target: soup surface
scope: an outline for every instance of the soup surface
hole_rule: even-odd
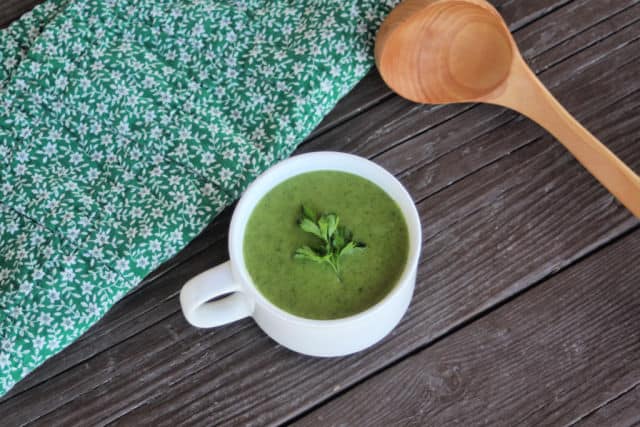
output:
[[[348,173],[332,171],[316,171],[298,175],[276,186],[260,200],[251,215],[245,231],[243,250],[247,269],[260,292],[275,305],[288,312],[301,317],[313,319],[335,319],[349,316],[367,309],[383,299],[395,285],[406,264],[408,252],[408,232],[405,220],[399,207],[381,188],[364,178]],[[297,248],[307,245],[312,248],[323,247],[322,240],[302,230],[298,224],[302,205],[309,207],[318,214],[335,213],[340,223],[353,233],[353,239],[366,243],[366,248],[341,256],[339,276],[328,264],[293,258]]]

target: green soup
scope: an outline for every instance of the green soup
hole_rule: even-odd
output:
[[[253,211],[246,227],[243,247],[246,266],[259,291],[272,303],[284,310],[298,316],[313,319],[335,319],[349,316],[365,310],[383,299],[395,285],[405,266],[408,253],[408,234],[406,222],[397,204],[378,186],[367,180],[353,174],[331,171],[318,171],[298,175],[276,186],[262,198]],[[318,246],[320,240],[304,231],[297,225],[302,203],[319,213],[336,213],[341,223],[351,230],[355,239],[366,243],[366,249],[341,257],[340,279],[329,265],[293,258],[296,249],[304,245]]]

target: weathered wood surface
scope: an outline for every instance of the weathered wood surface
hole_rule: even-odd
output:
[[[640,286],[640,229],[575,265],[443,340],[366,381],[300,420],[296,426],[323,426],[355,425],[366,417],[370,426],[516,425],[521,426],[568,425],[613,396],[617,396],[616,390],[626,390],[640,384]],[[611,269],[620,273],[612,278]]]
[[[614,396],[605,404],[592,412],[575,423],[576,427],[599,427],[604,426],[617,427],[636,426],[640,425],[640,409],[640,383],[620,395]]]
[[[36,5],[43,2],[45,0],[3,0],[0,6],[0,28],[4,28],[24,13],[32,9]]]
[[[589,253],[610,251],[609,243],[638,225],[547,133],[515,114],[495,107],[466,105],[438,107],[417,106],[390,94],[374,70],[337,106],[299,150],[337,149],[370,157],[401,178],[419,204],[424,227],[425,246],[415,298],[407,317],[390,337],[368,352],[343,359],[319,360],[296,355],[276,346],[249,321],[205,332],[189,327],[180,314],[176,294],[187,278],[224,260],[230,208],[182,252],[151,275],[80,340],[32,374],[0,402],[0,418],[10,426],[32,422],[43,425],[134,424],[263,424],[286,422],[334,399],[340,403],[342,390],[352,386],[351,394],[380,374],[408,363],[424,351],[443,344],[476,323],[464,326],[500,305],[511,306],[546,284],[544,279],[584,258],[575,268],[590,261]],[[640,170],[639,114],[640,34],[640,6],[637,1],[568,0],[507,0],[494,2],[506,18],[526,58],[561,101],[599,137],[636,170]],[[632,271],[622,266],[604,271],[612,282]],[[0,4],[0,22],[21,4],[31,3],[13,1],[7,13]],[[568,272],[553,279],[575,287]],[[588,409],[607,408],[605,396]],[[351,409],[364,411],[377,400]],[[551,405],[551,397],[537,401],[539,405]]]

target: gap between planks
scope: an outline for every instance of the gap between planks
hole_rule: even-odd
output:
[[[586,247],[585,251],[588,251],[595,246],[592,245]],[[557,271],[558,270],[554,267],[547,271],[555,272],[553,271]],[[558,268],[562,268],[563,266],[561,263]],[[584,253],[584,251],[577,254],[579,255],[582,253]],[[541,141],[545,143],[547,142],[545,141]],[[599,245],[597,244],[594,245],[597,246]],[[570,259],[569,262],[571,261]],[[539,143],[538,145],[540,145]]]
[[[178,263],[172,264],[171,260],[167,261],[168,268],[160,271],[151,273],[150,276],[144,279],[141,284],[125,296],[120,302],[121,303],[135,294],[145,289],[149,283],[176,269],[182,265],[188,262],[194,257],[200,254],[219,242],[223,238],[217,239],[196,251],[189,257],[182,260]],[[542,18],[576,0],[573,0],[556,2],[552,4],[541,12],[518,19],[515,23],[511,24],[510,28],[515,32],[524,28]],[[312,143],[321,135],[329,131],[344,121],[336,121],[335,123],[324,129],[321,133],[316,135],[312,134],[311,139],[302,143],[305,145]],[[350,119],[357,116],[361,116],[379,103],[374,103],[367,108],[359,111],[354,115],[349,115],[349,112],[346,113]],[[226,222],[231,218],[228,209],[217,218],[223,217],[221,224],[224,228]],[[11,395],[10,398],[18,396],[40,383],[36,383],[14,395]],[[137,314],[135,318],[139,318],[149,311],[155,308],[150,306],[148,309]],[[393,97],[392,92],[386,89],[389,96],[385,96],[381,101]],[[165,300],[175,297],[178,292],[174,292],[165,298]],[[498,9],[505,9],[504,5],[498,2]],[[546,46],[537,56],[549,50]],[[449,120],[445,120],[437,125],[441,125]],[[5,401],[9,399],[0,399],[0,403]],[[218,223],[218,218],[214,222]],[[318,127],[323,128],[322,124]],[[169,314],[162,319],[171,315]],[[507,6],[510,3],[506,2]],[[77,362],[82,364],[82,361]]]
[[[439,339],[438,343],[434,343],[417,352],[415,352],[409,357],[389,368],[389,371],[384,373],[385,377],[381,377],[371,381],[374,376],[370,376],[367,380],[359,382],[357,385],[341,392],[336,397],[326,401],[322,404],[302,415],[286,421],[286,423],[290,423],[294,424],[299,420],[301,425],[313,425],[314,422],[321,421],[326,425],[337,425],[334,423],[338,422],[348,423],[350,418],[353,421],[351,414],[360,412],[354,407],[346,404],[347,400],[353,402],[362,404],[364,395],[368,395],[381,391],[382,383],[388,384],[391,389],[386,391],[392,396],[394,388],[397,390],[397,383],[390,382],[386,377],[393,376],[401,376],[407,374],[407,367],[413,367],[413,365],[420,364],[425,358],[436,361],[441,360],[433,356],[443,353],[443,348],[452,347],[444,352],[447,353],[457,354],[455,350],[460,350],[459,345],[461,336],[477,333],[478,328],[481,331],[485,330],[492,331],[497,327],[503,325],[508,329],[510,324],[496,323],[491,323],[490,319],[498,318],[506,312],[513,311],[513,308],[506,307],[508,303],[512,303],[518,296],[522,299],[515,303],[515,307],[526,305],[532,297],[536,305],[540,305],[548,295],[549,291],[553,292],[553,286],[563,279],[570,278],[575,274],[579,278],[584,276],[589,270],[603,271],[600,267],[606,258],[624,255],[624,243],[635,245],[637,248],[640,241],[640,226],[637,226],[618,237],[610,241],[607,245],[580,258],[577,262],[548,278],[537,283],[535,288],[530,288],[527,292],[527,296],[521,293],[487,312],[481,317],[476,318],[474,321],[466,325],[469,328],[463,331],[462,328],[457,329],[447,336],[453,337],[453,341],[450,340],[443,344],[443,339]],[[577,419],[578,421],[589,416],[601,408],[622,397],[637,386],[639,378],[633,378],[626,377],[627,382],[632,381],[631,385],[624,385],[622,391],[617,393],[611,398],[606,396],[609,389],[604,390],[602,393],[596,393],[595,397],[591,396],[592,400],[602,399],[604,403],[597,404],[594,410],[587,410],[586,415]],[[542,414],[538,413],[538,411],[545,408],[547,402],[541,402],[537,408],[532,408],[525,414],[515,411],[508,419],[511,421],[506,421],[502,417],[502,422],[513,422],[513,416],[524,417],[546,417],[545,420],[534,421],[533,424],[540,423],[548,425],[550,422],[549,417],[554,418],[559,423],[558,417],[562,417],[567,418],[570,414],[557,414],[558,408],[549,412]],[[393,407],[393,397],[386,404],[386,406],[381,406],[375,415],[379,417],[372,425],[377,425],[382,422],[385,425],[395,425],[400,422],[396,419],[385,418],[385,407]],[[478,366],[477,360],[485,360],[477,358],[467,361],[472,367],[467,367],[468,372],[466,376],[462,374],[459,380],[461,386],[461,390],[465,390],[464,384],[466,379],[467,382],[472,381],[469,376],[474,374],[473,366]],[[416,401],[415,405],[413,399],[402,399],[407,402],[407,409],[412,413],[416,413],[416,405],[419,405],[422,410],[423,407]],[[460,396],[460,401],[464,398],[474,398],[474,392],[478,392],[478,385],[474,386],[470,386],[472,394]],[[517,331],[515,337],[511,337],[510,346],[517,346],[522,341],[518,340],[514,343],[512,338],[521,338],[518,334],[525,331]],[[626,282],[633,286],[632,273],[626,272],[624,276],[626,277]],[[424,422],[425,418],[420,417],[430,417],[429,413],[425,414],[421,410],[417,423]],[[562,323],[566,328],[571,322],[580,324],[578,315],[576,318],[578,322],[573,322],[571,315],[567,315],[569,323]],[[605,272],[598,277],[597,282],[601,285],[606,285],[602,276],[608,274]],[[582,286],[578,278],[572,282],[567,284],[567,286]],[[572,294],[568,290],[564,289],[558,291],[562,301],[566,293]],[[530,316],[523,319],[523,323],[531,323],[534,328],[533,323],[535,319]],[[429,408],[429,403],[425,406],[433,411],[436,411],[431,414],[434,418],[440,415],[433,406]],[[506,405],[505,400],[507,395],[500,390],[497,397],[502,397],[502,403]],[[496,360],[490,360],[488,369],[500,369],[495,367]],[[602,319],[595,319],[591,318],[591,322],[597,326],[601,323]],[[538,391],[538,397],[542,394],[547,395],[551,391],[545,390],[543,394],[539,386]],[[528,400],[520,389],[520,401],[524,400]],[[631,338],[633,344],[638,345],[638,336]],[[578,366],[574,366],[578,373],[581,368],[579,362],[576,362]],[[589,286],[602,289],[605,286],[599,286],[597,284]],[[633,311],[633,302],[630,300],[631,307],[625,307]],[[558,366],[555,370],[564,370],[567,368]],[[573,425],[574,423],[564,421],[564,425]],[[617,305],[613,304],[610,310],[614,310]],[[495,411],[499,412],[503,407],[498,407]],[[466,410],[467,422],[470,414]],[[589,359],[583,363],[591,364]],[[318,410],[318,414],[313,414],[314,410]],[[415,419],[410,425],[416,425]],[[636,415],[640,416],[636,407]],[[427,354],[431,354],[431,358],[427,357]],[[639,372],[636,365],[636,374]],[[512,406],[518,404],[512,402]],[[619,294],[617,299],[622,298]],[[581,409],[572,408],[576,411]],[[396,412],[395,416],[401,415]],[[623,260],[618,262],[624,264]],[[609,383],[609,387],[614,386]],[[486,406],[489,402],[484,402]],[[613,383],[617,384],[618,380]],[[440,420],[441,423],[446,421]],[[510,307],[514,307],[513,303]],[[454,334],[457,334],[454,339]],[[491,326],[486,327],[487,324]],[[514,348],[513,351],[518,350]]]
[[[339,399],[381,373],[417,355],[427,349],[432,347],[494,312],[500,309],[554,277],[570,269],[595,254],[605,251],[617,242],[635,233],[640,233],[640,224],[616,236],[613,236],[598,246],[592,248],[559,269],[548,273],[535,282],[492,306],[486,308],[461,323],[446,331],[441,335],[422,346],[417,347],[410,352],[394,361],[394,362],[368,374],[356,382],[348,386],[293,417],[279,421],[278,425],[291,425],[305,418],[318,409],[330,402]],[[569,425],[569,427],[617,398],[637,385],[637,383],[610,400],[595,408],[590,412]]]
[[[567,427],[581,426],[586,423],[588,424],[590,419],[609,407],[614,407],[623,400],[630,396],[635,400],[635,396],[631,396],[636,394],[640,396],[640,378],[636,383],[628,387],[627,388],[611,398],[603,402],[595,408],[587,413],[577,418],[567,425]],[[640,414],[638,414],[638,423],[640,423]],[[640,399],[637,403],[640,409]],[[635,422],[633,425],[637,425]],[[611,425],[610,427],[615,427]]]

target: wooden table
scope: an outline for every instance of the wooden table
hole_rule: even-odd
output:
[[[0,424],[10,426],[31,423],[43,425],[260,425],[291,423],[302,426],[346,425],[359,426],[533,425],[628,426],[640,424],[640,225],[555,140],[534,124],[512,112],[486,105],[418,106],[393,95],[373,70],[333,111],[298,151],[341,150],[369,157],[399,177],[417,201],[424,228],[424,248],[415,296],[409,311],[397,329],[379,345],[358,355],[336,359],[314,359],[289,352],[266,337],[250,319],[205,332],[189,326],[180,312],[177,295],[186,279],[227,259],[226,236],[232,209],[228,209],[182,252],[152,274],[82,338],[34,372],[0,401]],[[640,171],[640,6],[639,0],[493,0],[511,27],[527,61],[567,108],[636,171]],[[34,4],[34,0],[4,0],[0,8],[0,24],[6,24]]]

